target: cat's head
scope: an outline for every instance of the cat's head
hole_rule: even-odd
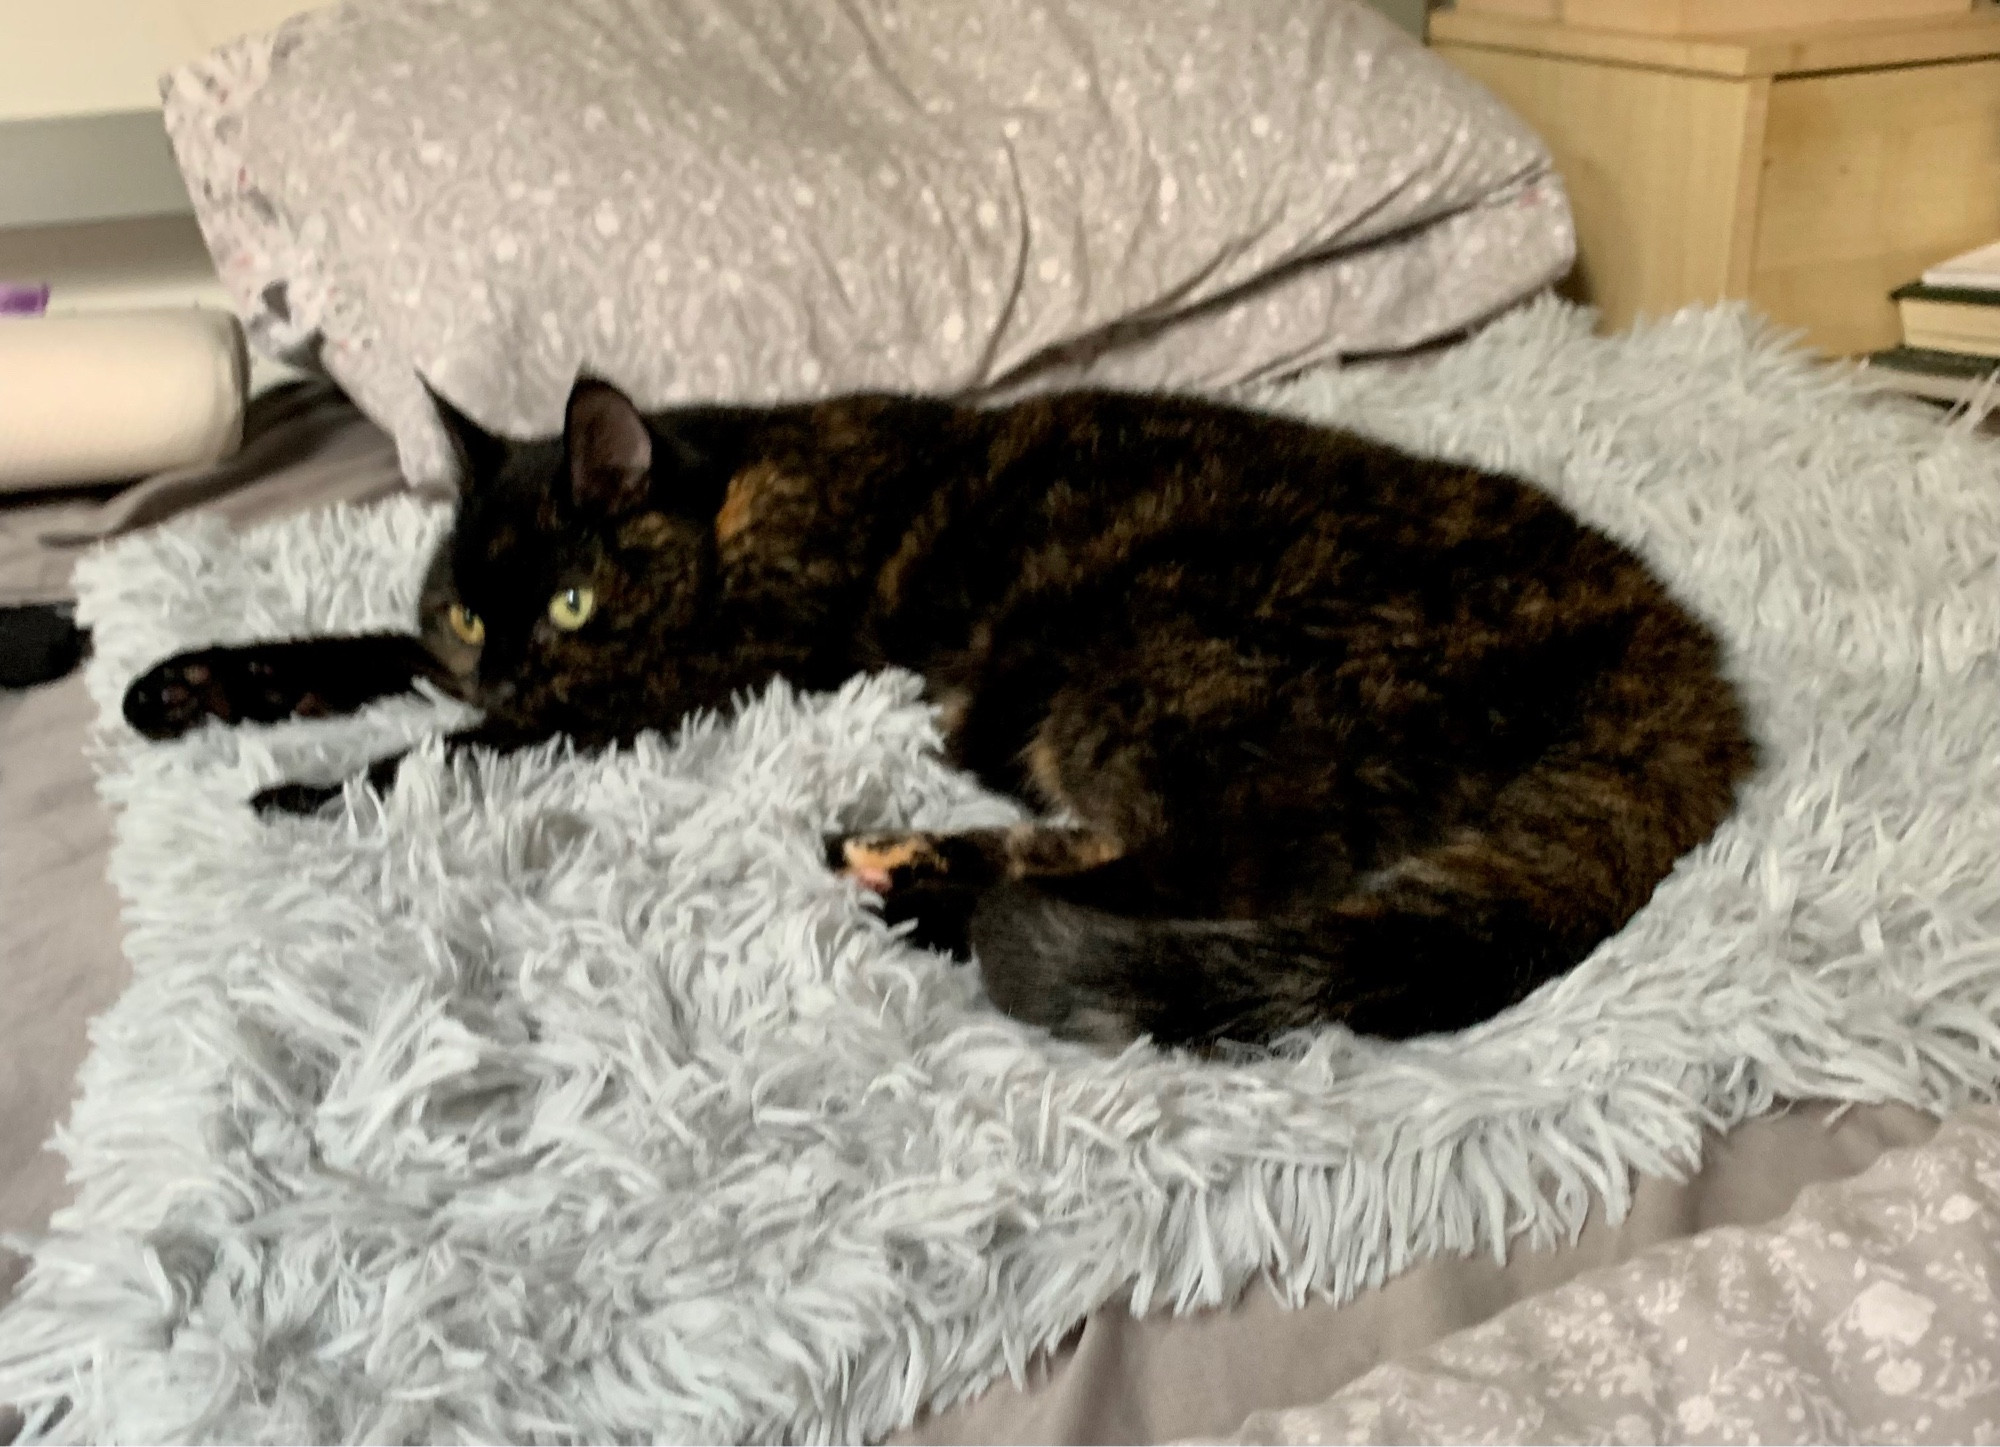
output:
[[[717,465],[674,432],[650,423],[615,386],[585,377],[570,392],[561,436],[525,441],[492,435],[433,392],[432,397],[457,454],[460,498],[455,523],[434,557],[421,596],[421,625],[428,644],[459,681],[461,695],[496,718],[534,730],[560,730],[588,738],[616,737],[636,714],[654,718],[715,702],[693,685],[678,708],[674,697],[681,662],[702,649],[702,625],[715,575],[715,541],[710,523]]]

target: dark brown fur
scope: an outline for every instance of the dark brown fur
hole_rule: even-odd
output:
[[[565,732],[589,746],[619,742],[781,676],[812,689],[888,664],[921,672],[939,706],[951,757],[986,782],[1074,821],[940,838],[901,836],[832,840],[829,856],[941,943],[972,950],[1000,1007],[1064,1034],[1094,1039],[1255,1040],[1327,1020],[1394,1037],[1470,1025],[1568,969],[1642,905],[1676,859],[1722,820],[1753,754],[1714,639],[1630,553],[1521,481],[1411,456],[1356,436],[1194,400],[1109,394],[1056,395],[993,411],[881,396],[771,409],[686,409],[642,419],[608,386],[580,382],[564,438],[515,444],[490,437],[446,406],[468,482],[455,530],[434,560],[423,603],[424,650],[390,637],[203,652],[165,663],[132,687],[126,714],[147,733],[172,734],[207,716],[257,719],[349,707],[427,675],[487,711],[467,740],[506,746]],[[573,586],[595,590],[596,612],[573,633],[551,623],[550,598]],[[466,648],[444,623],[454,601],[485,620],[482,647]],[[265,803],[309,808],[329,792],[287,785]]]

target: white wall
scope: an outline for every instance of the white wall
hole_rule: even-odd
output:
[[[0,0],[0,122],[158,108],[157,77],[165,70],[237,35],[268,26],[325,0]]]
[[[242,33],[274,24],[317,0],[0,0],[0,227],[61,225],[187,210],[187,203],[161,126],[157,85],[160,73]]]

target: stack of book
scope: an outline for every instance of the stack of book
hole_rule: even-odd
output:
[[[1904,345],[1870,355],[1868,364],[1901,390],[1947,402],[1968,402],[1978,398],[2000,401],[2000,383],[1993,380],[2000,371],[2000,241],[1929,267],[1921,278],[1890,293],[1899,311]]]

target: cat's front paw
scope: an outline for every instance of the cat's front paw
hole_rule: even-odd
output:
[[[159,663],[129,685],[121,707],[125,718],[138,732],[154,740],[179,737],[206,720],[268,722],[318,711],[274,659],[260,656],[256,650],[218,647],[182,654]]]
[[[252,808],[261,816],[277,814],[310,815],[342,796],[343,785],[313,785],[298,783],[287,783],[263,789],[252,798]]]
[[[165,660],[129,684],[122,705],[123,716],[134,729],[150,739],[177,738],[210,716],[218,716],[211,701],[217,691],[214,671],[200,654],[188,654]]]

